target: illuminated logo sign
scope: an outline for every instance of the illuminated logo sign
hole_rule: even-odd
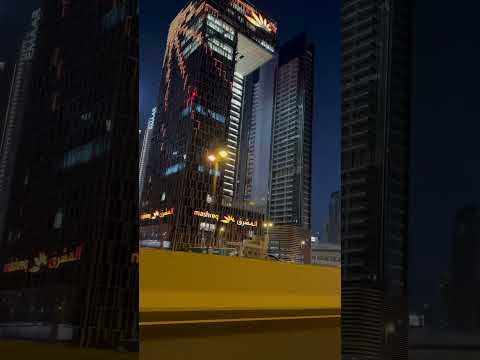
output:
[[[242,0],[230,0],[230,6],[232,9],[246,18],[248,22],[249,22],[256,27],[261,28],[270,33],[276,33],[277,31],[276,25],[268,20],[256,11],[254,7],[247,3]]]
[[[80,245],[70,250],[64,249],[62,253],[58,254],[55,252],[48,256],[46,252],[41,252],[32,259],[16,260],[3,265],[3,272],[8,273],[21,271],[24,272],[36,273],[44,268],[53,269],[58,269],[62,264],[79,261],[81,258],[83,249],[83,245]]]
[[[245,18],[253,25],[258,28],[260,28],[270,33],[272,32],[276,33],[276,29],[275,25],[270,22],[260,14],[255,12],[256,11],[251,10],[249,15],[245,15]]]
[[[213,219],[217,221],[219,220],[220,216],[217,214],[211,213],[207,211],[203,211],[195,210],[194,212],[194,216],[205,218]]]
[[[234,216],[230,215],[224,215],[222,219],[220,221],[220,216],[219,214],[211,213],[207,211],[195,210],[193,214],[194,216],[211,219],[222,222],[222,223],[227,224],[233,223],[239,226],[244,226],[257,227],[258,225],[258,221],[254,221],[244,220],[240,218],[235,218]]]
[[[163,218],[167,216],[173,215],[175,213],[175,209],[174,208],[170,208],[170,209],[161,210],[161,211],[158,210],[152,213],[145,213],[140,215],[140,219],[143,220],[154,220],[158,218]]]
[[[235,222],[235,218],[233,216],[227,215],[228,216],[224,216],[224,218],[220,221],[223,223],[227,224],[233,222]]]

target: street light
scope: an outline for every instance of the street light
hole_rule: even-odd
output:
[[[264,222],[263,225],[264,228],[266,228],[266,234],[267,240],[269,243],[269,229],[273,227],[273,223],[271,222]]]
[[[210,175],[213,175],[212,190],[212,194],[216,194],[217,182],[217,176],[220,176],[220,173],[218,169],[221,161],[226,159],[228,157],[228,153],[225,149],[221,148],[211,152],[207,153],[207,158],[210,163]],[[210,203],[214,201],[215,201],[213,197]]]

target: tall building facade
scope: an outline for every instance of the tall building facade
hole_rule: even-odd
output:
[[[0,132],[3,132],[7,106],[9,101],[9,96],[11,89],[12,64],[13,63],[6,58],[2,58],[0,61]]]
[[[138,251],[137,182],[138,150],[138,61],[137,2],[133,0],[80,1],[42,0],[41,5],[41,19],[39,25],[39,39],[31,72],[30,100],[25,104],[19,150],[16,160],[10,204],[7,215],[6,240],[0,252],[0,331],[2,335],[58,341],[72,341],[80,345],[116,347],[125,340],[138,338],[138,265],[132,263],[132,255]]]
[[[279,51],[275,88],[274,117],[272,131],[272,140],[270,170],[270,196],[268,217],[275,225],[271,240],[271,252],[283,258],[301,262],[301,242],[310,238],[311,207],[312,132],[314,87],[314,45],[308,41],[306,34],[302,33],[284,44]]]
[[[245,77],[274,57],[277,26],[273,21],[246,2],[238,0],[199,0],[190,2],[179,13],[171,23],[166,47],[156,121],[152,137],[151,150],[143,192],[140,236],[144,241],[155,242],[174,250],[187,250],[196,247],[211,247],[234,246],[254,237],[261,236],[263,213],[237,197],[238,166],[240,147],[240,134],[245,86]]]
[[[237,169],[237,196],[247,201],[251,201],[266,210],[270,191],[269,187],[271,152],[275,78],[277,65],[277,58],[275,57],[245,78],[245,84],[243,108],[243,116],[241,128],[240,143],[241,150]]]
[[[13,69],[13,72],[10,89],[7,97],[8,101],[6,105],[4,121],[2,123],[3,127],[0,130],[0,239],[0,249],[5,241],[5,229],[7,213],[13,179],[14,168],[21,131],[25,105],[28,100],[28,90],[30,85],[32,64],[33,63],[38,40],[39,25],[41,18],[41,9],[37,9],[32,13],[31,20],[31,27],[22,42],[20,50],[20,54],[17,62]]]
[[[139,169],[139,177],[138,181],[139,185],[139,205],[141,201],[141,195],[143,191],[146,170],[150,153],[150,148],[153,128],[154,128],[156,112],[156,106],[152,110],[151,115],[147,124],[147,128],[140,132]]]
[[[329,210],[329,214],[328,237],[328,242],[332,244],[340,244],[341,240],[341,231],[340,227],[341,221],[341,209],[340,192],[333,192],[330,197]]]
[[[455,221],[452,255],[451,282],[448,289],[449,301],[449,326],[455,330],[470,333],[478,333],[480,329],[480,236],[480,208],[471,206],[466,207],[458,211]]]
[[[365,1],[343,0],[341,5],[342,99],[341,103],[342,145],[341,167],[342,231],[342,356],[343,360],[364,359],[407,359],[408,320],[407,301],[407,257],[410,119],[412,29],[412,0],[369,0]]]

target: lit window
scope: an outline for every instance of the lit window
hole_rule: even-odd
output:
[[[207,26],[218,33],[222,35],[226,38],[233,41],[235,33],[234,28],[211,14],[208,14],[207,19]]]
[[[184,163],[177,163],[167,168],[164,173],[166,177],[170,175],[178,172],[184,169],[185,165]]]
[[[56,230],[57,229],[61,228],[63,220],[63,213],[62,209],[59,209],[56,214],[55,217],[53,226]]]

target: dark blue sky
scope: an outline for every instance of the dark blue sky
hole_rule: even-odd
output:
[[[431,302],[433,296],[439,297],[437,284],[441,274],[449,269],[453,245],[453,229],[455,213],[462,206],[480,203],[480,110],[479,106],[480,62],[480,38],[478,34],[478,5],[474,2],[463,2],[461,6],[454,6],[448,1],[416,1],[415,42],[414,66],[415,70],[412,137],[412,198],[410,250],[410,269],[411,293],[414,303]]]
[[[5,60],[15,61],[19,51],[20,43],[31,20],[31,12],[40,5],[40,0],[24,0],[18,1],[0,0],[0,61]]]
[[[316,46],[315,113],[313,135],[313,172],[312,225],[313,230],[320,230],[321,224],[327,215],[327,210],[330,193],[339,190],[340,174],[340,125],[339,121],[340,99],[340,62],[339,8],[338,1],[332,0],[315,1],[309,0],[300,0],[293,2],[265,0],[251,1],[260,10],[278,22],[280,44],[304,30]],[[140,0],[140,115],[141,127],[145,124],[151,109],[155,104],[158,93],[164,48],[170,22],[187,1],[169,0]]]

